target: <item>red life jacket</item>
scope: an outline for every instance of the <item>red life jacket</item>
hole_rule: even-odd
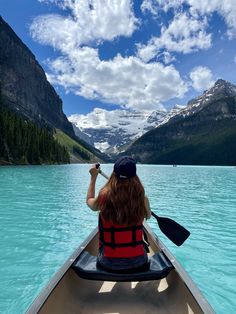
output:
[[[99,214],[99,244],[100,248],[103,248],[103,254],[105,257],[116,258],[129,258],[134,257],[141,256],[145,254],[145,249],[147,245],[143,240],[143,236],[146,240],[143,230],[143,225],[141,224],[130,226],[119,225],[110,223],[111,222],[105,221]]]

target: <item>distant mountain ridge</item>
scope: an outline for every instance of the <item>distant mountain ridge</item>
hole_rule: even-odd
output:
[[[162,122],[166,121],[182,109],[182,107],[175,106],[171,111],[162,110],[158,110],[151,112],[142,112],[131,110],[114,110],[110,111],[103,109],[96,108],[93,113],[93,116],[89,115],[72,115],[68,117],[69,121],[73,124],[76,135],[105,153],[113,155],[120,153],[122,151],[136,139],[138,138],[148,131],[154,128]]]
[[[222,79],[218,79],[215,83],[213,87],[206,91],[201,95],[189,101],[186,107],[185,107],[181,110],[177,112],[176,113],[171,121],[176,121],[176,119],[183,118],[189,115],[191,115],[199,111],[200,111],[209,104],[216,102],[221,99],[225,97],[235,97],[236,95],[236,86],[231,83],[226,81]]]
[[[236,165],[236,86],[221,79],[216,81],[213,87],[206,91],[200,96],[190,101],[186,107],[182,109],[169,119],[161,124],[156,128],[146,133],[131,145],[125,153],[133,155],[137,160],[143,163],[174,164],[218,165]]]

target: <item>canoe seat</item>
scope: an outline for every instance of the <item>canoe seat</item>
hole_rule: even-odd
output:
[[[127,273],[109,272],[101,268],[97,263],[97,257],[92,255],[88,251],[83,251],[78,258],[74,263],[72,267],[77,274],[82,278],[91,280],[106,281],[118,281],[120,282],[157,280],[166,277],[169,273],[174,267],[162,251],[155,254],[149,258],[149,262],[146,270],[133,273]]]

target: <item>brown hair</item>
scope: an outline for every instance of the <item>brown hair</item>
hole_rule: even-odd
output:
[[[147,211],[145,203],[145,192],[143,186],[140,181],[137,175],[131,178],[127,179],[119,179],[114,172],[113,172],[110,178],[104,187],[100,191],[96,201],[96,205],[104,219],[111,222],[115,224],[124,225],[132,225],[142,223],[143,219],[147,217]]]

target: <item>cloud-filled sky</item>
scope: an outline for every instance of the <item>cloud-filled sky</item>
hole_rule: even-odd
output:
[[[86,114],[97,108],[112,110],[121,108],[148,111],[163,108],[169,109],[176,104],[185,105],[187,101],[201,93],[212,85],[216,79],[221,78],[236,83],[235,73],[236,65],[236,0],[223,1],[219,0],[78,0],[30,0],[26,1],[12,0],[0,0],[0,13],[34,54],[46,72],[49,80],[63,100],[64,110],[67,115],[78,113]]]

